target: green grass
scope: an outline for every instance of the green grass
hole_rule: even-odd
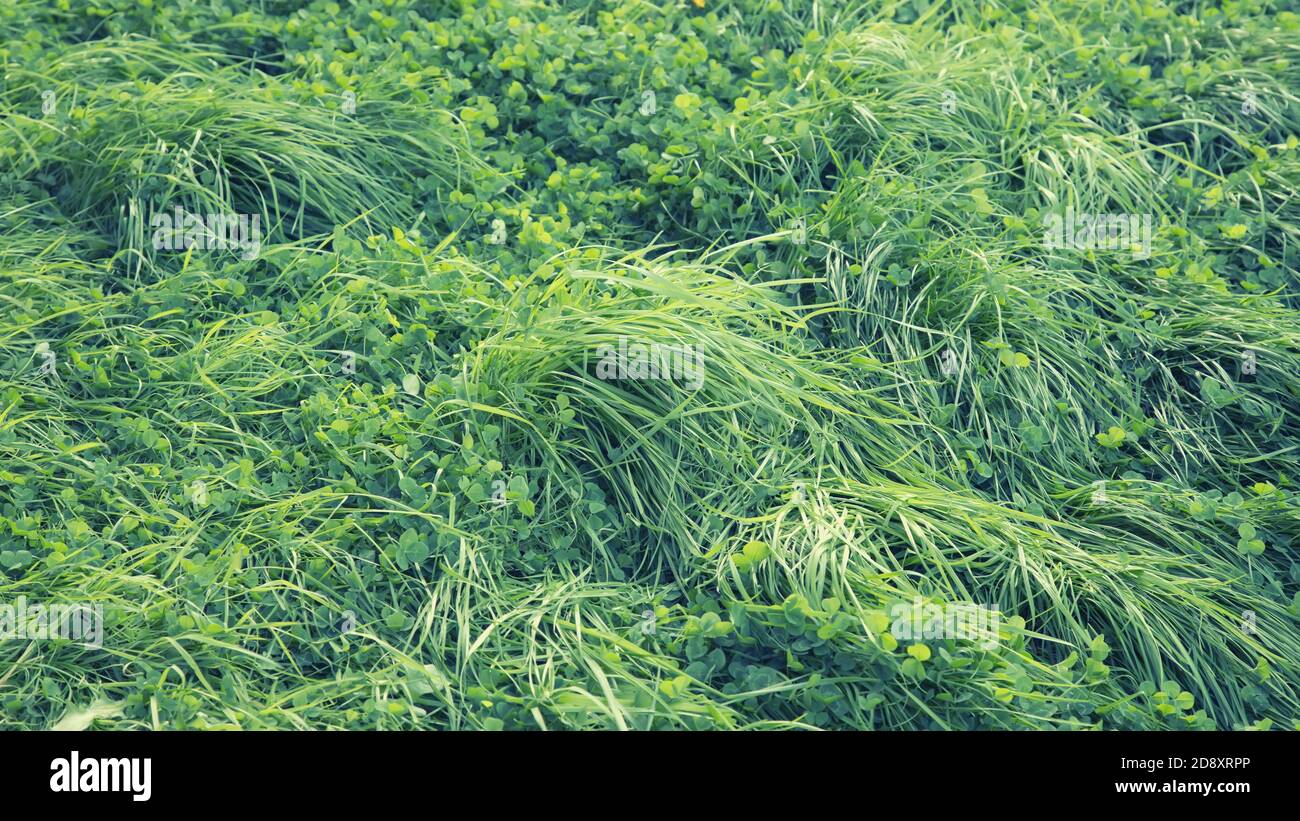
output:
[[[1300,311],[1299,18],[1271,2],[766,3],[755,0],[669,4],[516,0],[493,4],[244,3],[228,14],[204,4],[51,4],[19,0],[0,17],[0,603],[80,603],[103,608],[103,644],[0,636],[0,727],[444,729],[1292,729],[1300,723]],[[155,248],[150,218],[175,209],[258,216],[260,252]],[[1151,253],[1047,247],[1043,223],[1063,210],[1152,217]],[[699,353],[700,379],[605,379],[600,362],[620,341]],[[979,635],[899,636],[895,615],[914,602],[997,614]]]

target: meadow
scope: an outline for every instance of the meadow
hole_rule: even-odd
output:
[[[1285,0],[678,0],[7,0],[0,8],[0,729],[1300,730],[1300,17]]]

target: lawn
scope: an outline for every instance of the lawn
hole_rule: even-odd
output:
[[[7,0],[0,8],[0,729],[1292,729],[1300,727],[1300,20],[1284,0],[786,0],[210,0]]]

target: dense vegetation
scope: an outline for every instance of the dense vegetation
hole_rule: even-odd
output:
[[[0,598],[102,606],[104,642],[0,641],[0,727],[223,728],[1293,728],[1300,719],[1300,18],[1281,1],[1053,0],[688,0],[430,0],[7,0],[0,14]],[[157,247],[152,216],[175,211],[256,215],[264,235],[256,253]],[[1069,209],[1078,214],[1148,215],[1150,252],[1052,246],[1043,225]],[[896,637],[898,602],[994,607],[1000,620],[990,639]],[[601,357],[625,341],[697,352],[700,379],[605,378]]]

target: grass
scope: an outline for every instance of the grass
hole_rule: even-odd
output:
[[[0,163],[0,492],[0,602],[83,603],[103,610],[103,645],[19,637],[0,640],[0,727],[424,729],[1292,729],[1300,722],[1300,473],[1296,44],[1300,20],[1271,3],[1040,3],[848,4],[507,2],[498,7],[248,2],[230,16],[193,4],[87,13],[21,0],[0,13]],[[260,217],[259,253],[155,247],[150,218],[173,209]],[[1150,250],[1048,248],[1043,222],[1070,206],[1076,213],[1150,215]],[[659,379],[609,378],[600,362],[626,342],[699,355],[700,373]],[[900,635],[898,615],[916,606],[992,614],[978,634]]]

